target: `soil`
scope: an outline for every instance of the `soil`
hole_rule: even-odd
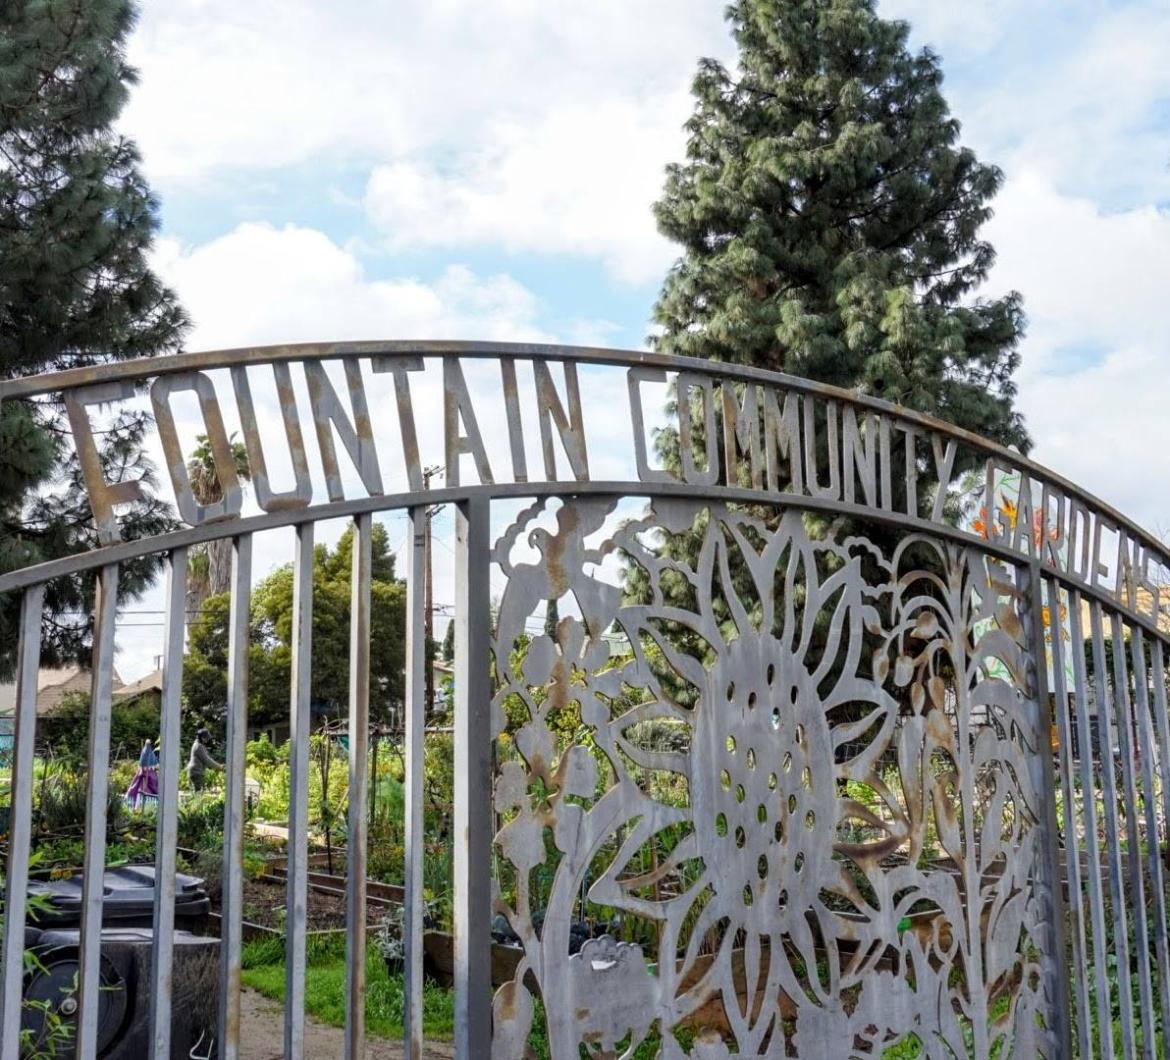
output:
[[[260,880],[243,880],[243,917],[249,923],[260,924],[262,928],[284,929],[284,907],[287,900],[287,884],[282,880]],[[319,931],[345,928],[345,894],[325,894],[313,887],[308,888],[308,931]],[[370,902],[369,921],[374,924],[387,914],[384,904]],[[220,910],[220,901],[214,901],[211,906],[217,914]]]
[[[283,1036],[283,1011],[279,1004],[251,990],[243,990],[242,996],[241,1045],[240,1060],[281,1060]],[[306,1016],[305,1035],[305,1056],[317,1060],[340,1059],[344,1054],[344,1037],[342,1029],[328,1026]],[[366,1060],[402,1060],[404,1055],[401,1043],[368,1036],[366,1042]],[[454,1055],[454,1049],[448,1044],[427,1043],[424,1052],[424,1060],[450,1060]]]
[[[243,916],[246,921],[266,927],[283,928],[283,911],[286,904],[286,884],[282,881],[270,881],[262,879],[245,880],[243,902]],[[307,894],[307,930],[315,930],[344,928],[346,923],[346,905],[344,895],[332,895],[309,888]],[[370,907],[370,919],[376,919],[383,909]]]

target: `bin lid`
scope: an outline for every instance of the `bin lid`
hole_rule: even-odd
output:
[[[103,881],[103,922],[149,917],[153,909],[155,884],[155,869],[153,865],[129,865],[105,870]],[[67,879],[32,882],[30,892],[46,895],[53,910],[29,916],[40,924],[80,924],[83,877],[79,874]],[[208,912],[209,902],[202,878],[175,873],[175,910],[177,915],[196,916]]]

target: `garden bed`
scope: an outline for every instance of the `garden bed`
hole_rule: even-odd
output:
[[[287,881],[266,876],[244,880],[243,903],[243,920],[249,929],[260,929],[259,933],[284,934]],[[345,895],[310,886],[307,891],[307,907],[306,930],[313,932],[344,930],[346,924],[346,902]],[[375,900],[367,905],[367,922],[376,922],[384,915],[385,905]],[[217,919],[222,910],[221,902],[216,901],[213,911]]]

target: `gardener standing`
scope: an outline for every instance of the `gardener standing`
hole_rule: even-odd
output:
[[[211,733],[205,728],[201,728],[197,731],[186,769],[193,789],[196,792],[204,790],[206,769],[223,770],[223,765],[215,760],[208,751],[207,746],[211,740]]]

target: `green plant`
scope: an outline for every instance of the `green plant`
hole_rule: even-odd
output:
[[[343,937],[339,935],[327,942],[310,946],[307,955],[305,1010],[318,1019],[333,1026],[344,1026],[346,968]],[[405,1008],[402,976],[390,974],[377,948],[371,944],[366,953],[366,1026],[368,1035],[397,1039],[401,1034]],[[244,946],[244,985],[278,1001],[284,1001],[285,973],[283,943],[264,940]],[[423,988],[423,1027],[425,1036],[432,1040],[450,1039],[454,1028],[454,998],[452,992],[429,982]]]
[[[222,849],[224,797],[216,793],[201,793],[193,796],[186,802],[180,804],[177,814],[178,845],[196,850]]]
[[[87,761],[89,720],[91,711],[89,695],[83,692],[69,692],[38,721],[40,738],[55,756],[82,768]],[[159,741],[159,710],[157,702],[151,696],[142,696],[126,702],[114,702],[111,713],[110,744],[114,757],[135,762],[145,740]]]
[[[403,936],[404,906],[394,906],[384,916],[370,942],[386,962],[401,962],[405,956],[405,949]]]
[[[38,1001],[23,999],[22,1005],[26,1011],[33,1014],[34,1018],[28,1021],[37,1026],[22,1029],[20,1050],[21,1060],[53,1060],[64,1053],[72,1039],[73,1033],[71,1025],[64,1021],[57,1009],[49,1000]],[[51,907],[47,895],[31,892],[26,897],[26,914],[47,913]],[[24,952],[25,975],[45,970],[34,950],[29,949]],[[44,860],[40,850],[31,852],[29,860],[30,869],[35,868]],[[0,936],[4,935],[4,913],[0,910]],[[5,890],[5,880],[0,874],[0,893]]]
[[[62,763],[57,762],[45,769],[34,791],[34,811],[37,836],[83,834],[85,828],[88,787],[86,774],[72,770]],[[111,835],[125,827],[126,807],[119,790],[112,788],[107,795],[107,830]]]

